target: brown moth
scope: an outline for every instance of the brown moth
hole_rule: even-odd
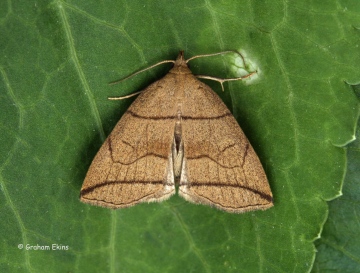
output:
[[[129,207],[142,202],[158,202],[167,199],[176,192],[178,186],[178,194],[192,203],[210,205],[226,212],[239,213],[259,209],[263,210],[273,206],[273,200],[268,181],[259,159],[245,135],[229,110],[213,90],[194,76],[188,67],[181,51],[172,68],[167,75],[146,88],[132,104],[119,121],[98,152],[89,169],[82,187],[80,198],[82,202],[115,209]]]

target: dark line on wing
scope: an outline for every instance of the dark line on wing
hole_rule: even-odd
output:
[[[220,163],[214,159],[212,158],[207,155],[200,155],[198,156],[191,157],[187,156],[186,159],[187,160],[195,160],[203,158],[207,158],[211,160],[222,167],[227,169],[231,169],[239,167],[241,167],[240,165],[228,166],[226,166]]]
[[[132,110],[127,110],[126,114],[127,113],[134,117],[143,119],[156,120],[160,120],[175,119],[176,117],[175,115],[171,116],[153,117],[151,117],[140,115],[131,111]],[[211,117],[205,117],[199,116],[201,117],[183,116],[182,114],[181,119],[186,120],[214,120],[222,118],[233,115],[229,112],[222,115]]]
[[[245,150],[242,161],[241,167],[243,167],[244,166],[246,157],[248,153],[249,145],[250,147],[249,143],[246,143]]]
[[[112,156],[113,163],[118,163],[124,165],[130,165],[135,163],[141,159],[148,156],[152,156],[164,159],[166,159],[167,161],[168,157],[169,156],[165,156],[153,153],[148,153],[144,155],[140,157],[139,157],[134,160],[130,162],[126,163],[119,161],[115,160]]]
[[[272,196],[271,196],[259,191],[246,186],[244,186],[237,184],[228,184],[219,182],[215,183],[205,182],[193,182],[189,183],[180,183],[180,186],[197,187],[205,186],[208,187],[223,187],[242,188],[248,190],[258,195],[264,199],[270,202],[274,201],[273,200]]]
[[[117,184],[134,184],[153,185],[158,185],[160,184],[166,186],[171,186],[175,184],[172,184],[166,183],[162,181],[141,181],[138,180],[134,181],[109,181],[98,184],[95,185],[82,190],[81,191],[81,195],[89,193],[98,188],[99,188],[110,185]]]
[[[93,201],[99,202],[99,201],[106,204],[112,204],[119,207],[120,206],[124,207],[128,207],[129,203],[123,203],[125,202],[119,203],[111,202],[98,199],[94,198],[93,199],[82,196],[80,197],[83,199]],[[149,196],[154,195],[154,193],[149,193],[151,194],[148,194],[131,202],[132,204],[136,204],[137,202],[141,202],[141,200],[145,199]]]
[[[130,146],[134,151],[135,149],[135,147],[133,146],[128,142],[121,139],[120,138],[121,142],[122,142],[127,145]]]
[[[112,161],[114,162],[113,154],[111,153],[113,153],[112,148],[111,138],[109,135],[106,140],[108,143],[108,147]]]
[[[209,205],[213,207],[216,207],[220,209],[223,209],[223,207],[230,208],[236,210],[240,209],[241,208],[255,207],[260,205],[260,206],[265,204],[257,204],[242,206],[238,207],[228,206],[220,205],[220,203],[218,203],[213,200],[209,198],[199,194],[202,198],[206,199],[211,203],[207,205]],[[271,203],[273,203],[273,200],[271,200]]]
[[[232,143],[234,144],[231,144],[222,149],[219,153],[220,155],[220,153],[224,153],[225,151],[226,150],[236,145],[236,143]]]

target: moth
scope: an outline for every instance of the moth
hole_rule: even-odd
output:
[[[186,63],[195,57],[185,60],[182,50],[175,61],[163,61],[175,63],[173,68],[161,79],[148,86],[137,98],[124,114],[98,152],[91,164],[81,189],[80,200],[85,203],[114,209],[129,207],[142,202],[159,202],[169,198],[177,191],[180,196],[193,203],[208,205],[230,213],[240,213],[253,210],[263,210],[273,206],[272,194],[266,175],[259,159],[244,133],[229,110],[216,93],[207,85],[194,76]]]

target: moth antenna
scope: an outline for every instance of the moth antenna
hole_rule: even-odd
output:
[[[209,76],[203,75],[194,75],[198,78],[207,79],[216,81],[220,83],[222,88],[222,91],[224,91],[224,87],[223,84],[224,82],[233,81],[242,80],[246,78],[250,77],[256,73],[257,73],[257,71],[253,71],[247,75],[240,77],[226,79]],[[230,51],[226,51],[208,54],[197,55],[192,57],[187,60],[186,59],[186,63],[194,59],[204,57],[208,57],[226,54],[233,53],[234,53],[240,56],[244,65],[246,64],[245,59],[243,55],[238,51],[234,50],[228,50]]]
[[[108,100],[120,100],[132,97],[137,95],[141,93],[143,91],[140,91],[136,92],[132,94],[124,96],[118,97],[108,97]]]
[[[228,78],[226,79],[209,76],[203,75],[194,75],[198,78],[207,79],[216,81],[220,83],[222,88],[222,91],[224,91],[224,87],[223,84],[224,82],[233,81],[242,80],[248,78],[257,73],[257,71],[253,71],[255,72],[252,72],[247,75],[240,77],[232,78]]]
[[[153,68],[159,65],[166,63],[175,63],[175,61],[171,60],[166,60],[159,62],[146,68],[136,72],[120,80],[108,83],[110,84],[108,85],[113,85],[119,83],[132,77],[145,71]],[[126,96],[116,97],[108,97],[109,100],[120,100],[132,97],[137,95],[141,93],[143,91],[140,91]]]
[[[208,57],[220,55],[232,53],[238,54],[242,59],[243,61],[243,63],[245,63],[245,59],[241,53],[235,50],[227,50],[229,51],[216,52],[218,53],[203,54],[194,56],[186,60],[186,64],[187,63],[192,60],[197,58]]]
[[[132,77],[145,71],[153,68],[159,65],[166,63],[175,63],[175,61],[173,60],[165,60],[160,62],[159,62],[146,68],[131,74],[131,75],[128,76],[120,80],[114,81],[115,82],[110,82],[109,85],[113,85],[119,83]]]

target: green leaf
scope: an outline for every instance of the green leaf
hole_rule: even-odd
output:
[[[319,251],[314,264],[313,272],[336,272],[349,273],[360,272],[359,266],[360,262],[360,240],[358,235],[360,232],[359,213],[360,209],[359,199],[360,195],[359,187],[360,179],[360,143],[359,139],[360,135],[360,120],[358,120],[358,127],[355,141],[347,146],[347,155],[348,161],[347,172],[341,197],[329,203],[329,216],[322,232],[322,236],[320,240],[316,241],[317,248]],[[360,85],[353,85],[356,94],[360,99]]]
[[[359,105],[356,97],[346,82],[358,82],[360,77],[359,30],[359,4],[356,0],[288,3],[283,1],[104,1],[0,1],[0,129],[0,189],[1,230],[2,234],[0,272],[277,272],[306,272],[311,270],[315,256],[314,240],[318,238],[328,214],[327,202],[340,194],[346,167],[346,151],[342,146],[353,140]],[[119,79],[164,59],[174,59],[182,48],[186,57],[228,50],[239,50],[247,57],[246,62],[259,71],[255,81],[225,83],[225,93],[217,83],[208,82],[231,109],[259,156],[267,173],[276,205],[268,210],[235,215],[188,203],[176,196],[162,203],[140,205],[127,209],[112,211],[83,204],[78,199],[83,179],[94,155],[133,99],[114,102],[106,100],[108,96],[126,95],[145,87],[169,71],[169,64],[144,73],[115,86],[108,86],[109,82]],[[222,58],[207,58],[190,62],[193,73],[219,77],[234,77],[238,71],[235,55]]]

